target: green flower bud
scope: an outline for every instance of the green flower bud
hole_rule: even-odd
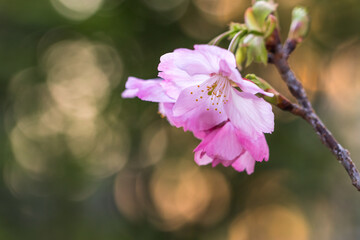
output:
[[[276,4],[264,1],[258,1],[253,5],[252,10],[253,8],[253,13],[259,26],[261,26],[263,30],[264,29],[266,28],[265,23],[265,21],[270,14],[276,10],[277,6]]]
[[[264,39],[262,36],[250,35],[248,35],[244,40],[244,45],[245,43],[248,47],[247,52],[247,57],[246,66],[249,66],[251,63],[253,61],[262,63],[267,64],[267,58],[268,60],[267,52]]]
[[[277,5],[269,2],[261,1],[259,1],[254,4],[252,8],[248,8],[245,13],[245,23],[249,31],[253,31],[261,33],[265,33],[263,32],[266,31],[267,27],[266,21],[270,14],[276,10]]]
[[[253,5],[257,2],[264,1],[265,2],[274,3],[274,0],[252,0],[252,5]]]
[[[252,8],[248,8],[245,13],[245,23],[249,31],[254,31],[261,32],[262,30],[262,26],[260,25],[259,24],[255,16],[254,12]]]
[[[273,32],[277,26],[277,18],[275,16],[271,15],[270,15],[267,20],[266,25],[267,23],[266,32],[264,34],[264,38],[266,39],[270,36],[271,36]]]
[[[243,43],[240,43],[238,46],[238,47],[236,51],[235,55],[237,66],[237,67],[240,71],[242,68],[242,64],[245,60],[247,55],[247,48],[243,46]]]
[[[309,31],[310,23],[308,12],[305,8],[301,7],[297,7],[293,9],[292,14],[292,22],[291,24],[288,38],[291,39],[295,40],[296,42],[300,42],[305,38]]]

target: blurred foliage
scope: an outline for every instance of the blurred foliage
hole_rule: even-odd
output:
[[[0,239],[190,239],[261,239],[360,239],[360,199],[345,172],[305,122],[276,109],[276,131],[267,137],[271,153],[269,162],[256,165],[255,173],[250,176],[221,167],[199,167],[194,164],[192,150],[199,143],[191,134],[172,127],[158,115],[156,105],[135,99],[125,100],[120,97],[126,78],[131,75],[142,78],[156,78],[160,55],[181,47],[190,48],[197,43],[205,43],[226,29],[230,21],[243,21],[243,14],[251,1],[235,0],[36,0],[0,1],[0,103],[1,174],[0,187]],[[308,37],[291,58],[291,64],[307,89],[315,107],[335,134],[352,153],[353,158],[360,166],[360,111],[357,104],[360,99],[360,72],[357,65],[360,57],[359,24],[360,2],[353,0],[302,0],[290,1],[280,0],[279,5],[280,24],[284,38],[290,25],[292,7],[298,4],[308,7],[312,20],[311,31]],[[271,65],[265,66],[258,64],[244,70],[244,74],[253,72],[267,80],[280,91],[287,94],[287,90]]]

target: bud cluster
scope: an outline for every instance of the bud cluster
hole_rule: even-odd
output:
[[[278,27],[277,12],[276,14],[277,5],[271,0],[253,0],[253,4],[245,12],[245,23],[231,23],[228,31],[220,35],[209,43],[216,45],[223,39],[227,38],[231,41],[228,50],[234,53],[239,70],[250,65],[253,62],[264,63],[265,65],[268,61],[267,43],[272,36],[274,32]],[[299,44],[307,34],[309,27],[309,21],[308,12],[303,7],[297,7],[293,10],[291,27],[290,28],[288,40]]]

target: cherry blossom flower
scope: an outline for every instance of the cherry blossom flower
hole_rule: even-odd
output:
[[[195,151],[195,160],[200,166],[211,162],[215,166],[220,163],[226,166],[232,166],[239,171],[246,170],[249,174],[253,171],[255,161],[268,160],[268,149],[264,133],[271,133],[274,128],[274,116],[270,104],[255,94],[273,96],[242,77],[236,67],[236,61],[234,56],[231,52],[216,46],[204,45],[195,45],[194,50],[186,49],[178,49],[162,56],[158,67],[160,79],[141,80],[133,77],[129,78],[122,96],[127,98],[136,97],[146,101],[159,102],[159,113],[166,116],[171,124],[177,127],[183,127],[185,131],[192,131],[196,137],[203,139]]]

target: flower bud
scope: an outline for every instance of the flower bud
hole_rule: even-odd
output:
[[[253,5],[257,2],[264,1],[265,2],[274,3],[274,0],[252,0],[252,5]]]
[[[305,38],[309,30],[310,22],[310,20],[308,15],[308,11],[305,8],[301,7],[295,7],[292,12],[292,22],[290,28],[288,39],[294,40],[299,43],[300,42]]]
[[[266,21],[269,15],[276,10],[277,5],[273,3],[264,1],[257,1],[253,6],[253,7],[247,9],[245,13],[245,21],[247,28],[248,26],[249,31],[254,31],[262,33],[266,30],[267,26]]]
[[[267,51],[265,45],[264,38],[261,36],[257,36],[252,34],[245,37],[244,42],[244,43],[247,47],[247,57],[246,66],[249,66],[251,63],[253,61],[262,63],[267,64]]]
[[[237,64],[237,68],[240,70],[242,70],[242,64],[245,60],[247,55],[247,48],[243,46],[243,43],[239,43],[239,45],[235,53],[236,62]]]
[[[258,23],[253,11],[253,8],[248,8],[245,13],[245,23],[249,31],[254,31],[261,32],[262,28],[261,27]]]
[[[264,38],[266,39],[271,35],[272,35],[273,32],[277,26],[278,22],[277,24],[277,18],[273,15],[269,15],[269,16],[266,23],[267,24],[265,33],[264,34]]]

